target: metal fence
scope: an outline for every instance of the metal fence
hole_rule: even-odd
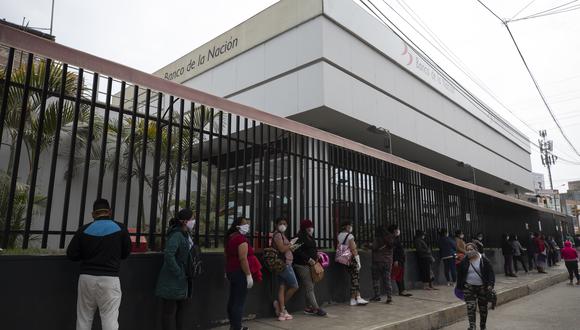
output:
[[[194,237],[206,248],[221,246],[224,232],[236,216],[251,218],[253,245],[258,248],[266,246],[275,218],[288,218],[290,235],[296,234],[301,218],[313,219],[317,239],[322,248],[332,248],[340,223],[351,220],[357,241],[364,243],[372,240],[376,226],[397,223],[401,228],[404,245],[411,247],[415,229],[425,229],[432,244],[436,242],[436,229],[462,229],[468,237],[484,231],[491,245],[497,244],[501,232],[523,233],[533,230],[542,230],[559,237],[571,231],[570,224],[559,215],[488,193],[464,188],[457,180],[448,182],[386,160],[393,157],[346,140],[267,114],[249,111],[244,107],[175,85],[164,90],[118,78],[139,75],[156,82],[154,77],[129,69],[96,71],[70,63],[71,54],[60,56],[64,48],[0,26],[3,43],[0,49],[0,157],[0,239],[2,247],[64,248],[76,230],[90,219],[91,203],[98,196],[110,200],[115,219],[127,225],[136,242],[146,244],[151,251],[162,248],[169,219],[181,207],[193,208],[197,224]],[[8,34],[35,44],[23,51],[8,42]],[[30,48],[39,49],[42,55],[29,53]],[[15,57],[24,58],[24,63],[15,62]],[[189,92],[198,97],[182,97]]]

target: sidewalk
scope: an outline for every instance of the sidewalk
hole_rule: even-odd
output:
[[[466,309],[464,303],[456,298],[451,287],[439,286],[437,291],[411,290],[413,296],[407,298],[397,296],[393,297],[393,303],[389,305],[382,303],[370,303],[366,306],[357,306],[353,307],[343,304],[324,305],[323,308],[328,312],[328,316],[324,317],[308,316],[298,312],[293,313],[294,320],[280,322],[274,318],[265,318],[248,321],[243,324],[253,330],[278,329],[342,329],[346,330],[411,329],[436,329],[451,324],[464,318],[466,314]],[[548,270],[548,274],[539,274],[535,272],[526,275],[521,271],[518,278],[508,278],[502,274],[496,275],[496,289],[498,296],[498,305],[531,294],[567,279],[567,273],[562,261],[559,267],[554,267]],[[215,329],[227,330],[230,326],[223,326]]]

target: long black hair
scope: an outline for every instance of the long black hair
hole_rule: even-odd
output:
[[[239,217],[235,219],[234,220],[227,231],[225,236],[224,239],[224,247],[227,246],[227,245],[229,238],[233,233],[238,232],[238,228],[236,227],[240,226],[243,220],[247,218],[244,217]]]

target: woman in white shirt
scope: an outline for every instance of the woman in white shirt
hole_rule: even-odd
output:
[[[476,312],[477,306],[479,306],[480,320],[480,329],[486,329],[486,325],[488,305],[488,293],[493,289],[495,282],[495,275],[491,264],[488,259],[483,256],[478,252],[477,247],[474,243],[466,243],[466,257],[458,266],[458,273],[457,288],[463,291],[467,308],[469,324],[469,329],[475,330],[476,318]]]
[[[359,272],[361,268],[360,256],[358,254],[354,236],[352,232],[353,227],[350,221],[344,221],[341,226],[341,231],[337,237],[338,245],[347,245],[352,255],[352,258],[346,268],[350,275],[351,279],[351,296],[350,305],[352,306],[368,304],[368,301],[364,300],[360,295],[359,276]]]

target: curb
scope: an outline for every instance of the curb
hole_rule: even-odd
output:
[[[452,324],[466,317],[465,303],[459,302],[447,307],[433,312],[427,313],[407,319],[370,328],[367,330],[399,330],[408,329],[425,330],[438,329]],[[541,278],[520,286],[504,289],[497,292],[497,306],[529,295],[537,292],[564,281],[568,279],[568,275],[565,271],[560,273]]]

